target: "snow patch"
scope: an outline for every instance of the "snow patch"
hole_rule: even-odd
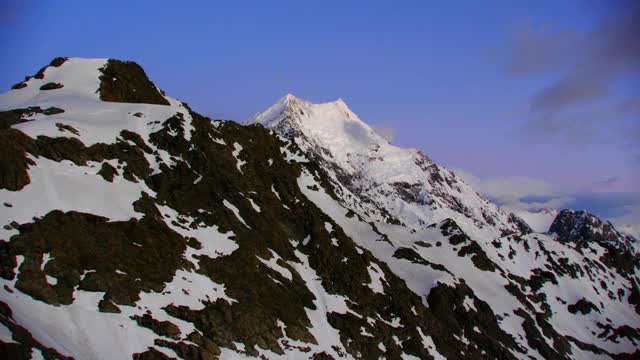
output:
[[[236,160],[236,167],[240,173],[243,173],[242,168],[242,166],[246,164],[246,161],[240,159],[239,156],[240,152],[244,149],[243,148],[239,143],[235,142],[234,141],[233,147],[234,145],[234,149],[232,153],[232,154]]]
[[[246,223],[242,217],[241,218],[240,212],[237,207],[236,207],[228,201],[226,200],[227,199],[223,200],[223,205],[227,208],[232,211],[238,220],[244,225],[249,228],[250,228]]]

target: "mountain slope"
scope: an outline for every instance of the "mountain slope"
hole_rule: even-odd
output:
[[[504,212],[472,190],[452,173],[431,162],[425,169],[413,159],[421,152],[410,149],[400,149],[387,143],[350,111],[343,101],[323,104],[313,104],[287,95],[270,108],[249,119],[247,123],[261,123],[299,145],[306,155],[319,163],[339,194],[333,200],[318,200],[322,208],[341,224],[356,242],[369,249],[405,279],[413,291],[426,297],[434,284],[463,279],[481,299],[488,302],[492,308],[508,308],[503,316],[524,320],[524,326],[507,319],[499,321],[504,330],[523,339],[537,336],[528,321],[532,321],[551,343],[528,341],[528,345],[545,358],[564,358],[570,341],[593,343],[592,333],[601,334],[605,318],[627,324],[638,331],[639,319],[633,312],[638,282],[637,273],[638,261],[635,255],[596,242],[587,244],[592,253],[582,252],[582,244],[558,242],[556,237],[543,234],[531,234],[532,230],[518,217]],[[461,237],[471,240],[465,247],[452,246],[447,252],[432,247],[439,242],[429,229],[442,227],[442,221],[459,226]],[[577,320],[567,304],[589,297],[599,299],[600,312],[610,314],[586,323]],[[401,257],[390,256],[411,249],[413,263],[422,261],[443,266],[451,277],[435,270],[413,269]],[[626,346],[614,345],[619,341],[614,337],[597,344],[602,348],[616,352],[634,350],[637,342],[633,334]],[[405,180],[414,193],[425,194],[436,201],[425,204],[412,197],[403,196],[403,188],[393,187],[399,179]],[[402,221],[400,227],[375,213],[377,209],[387,210]],[[582,326],[556,332],[554,325],[558,318]],[[354,212],[357,219],[373,224],[369,234],[353,221],[343,217]],[[446,181],[434,181],[434,173],[445,174]],[[586,289],[582,283],[587,275],[594,286]],[[611,284],[597,283],[597,277],[610,278]],[[472,258],[459,264],[457,257],[468,255]],[[466,243],[457,239],[448,243],[455,246]],[[404,219],[423,219],[417,225]],[[615,267],[612,258],[621,259]],[[604,270],[608,268],[617,273],[613,275]],[[569,297],[563,288],[571,289]],[[336,204],[325,208],[332,201]]]
[[[342,103],[316,107],[288,96],[267,114],[309,113],[309,118],[259,117],[255,120],[272,128],[209,120],[159,90],[135,63],[103,59],[58,59],[0,97],[0,241],[0,352],[11,358],[141,359],[334,358],[423,358],[580,359],[637,356],[640,304],[636,257],[595,242],[558,241],[554,236],[531,233],[525,224],[478,195],[452,173],[436,165],[419,152],[393,147],[377,136]],[[323,128],[326,119],[338,124],[334,130]]]

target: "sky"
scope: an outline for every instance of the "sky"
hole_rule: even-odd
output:
[[[194,110],[212,117],[240,121],[264,109],[288,93],[316,103],[343,98],[352,110],[399,146],[420,148],[438,163],[455,170],[480,187],[492,199],[506,206],[587,208],[602,216],[640,225],[640,40],[640,2],[623,0],[453,1],[191,1],[186,4],[164,1],[34,1],[0,0],[0,36],[4,56],[0,57],[0,88],[7,89],[58,56],[114,58],[136,61],[143,66],[150,78],[170,95],[188,103]]]

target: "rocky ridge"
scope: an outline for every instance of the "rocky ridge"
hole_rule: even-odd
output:
[[[127,358],[142,359],[289,358],[332,359],[348,358],[553,359],[630,358],[638,356],[640,300],[637,257],[600,241],[568,241],[553,234],[533,233],[526,223],[481,197],[449,171],[435,164],[419,151],[395,148],[376,135],[342,101],[321,107],[288,96],[246,126],[208,119],[161,91],[137,64],[109,59],[59,58],[0,97],[0,199],[0,278],[0,351],[12,358]],[[344,132],[323,126],[330,121]],[[63,85],[42,90],[47,83]]]

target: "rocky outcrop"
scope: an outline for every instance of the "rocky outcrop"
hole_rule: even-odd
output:
[[[593,214],[585,210],[577,211],[567,209],[561,211],[556,217],[550,227],[549,232],[557,234],[559,239],[563,241],[580,242],[597,242],[621,250],[635,253],[635,249],[632,244],[637,240],[632,237],[617,231],[611,222],[602,220]]]

